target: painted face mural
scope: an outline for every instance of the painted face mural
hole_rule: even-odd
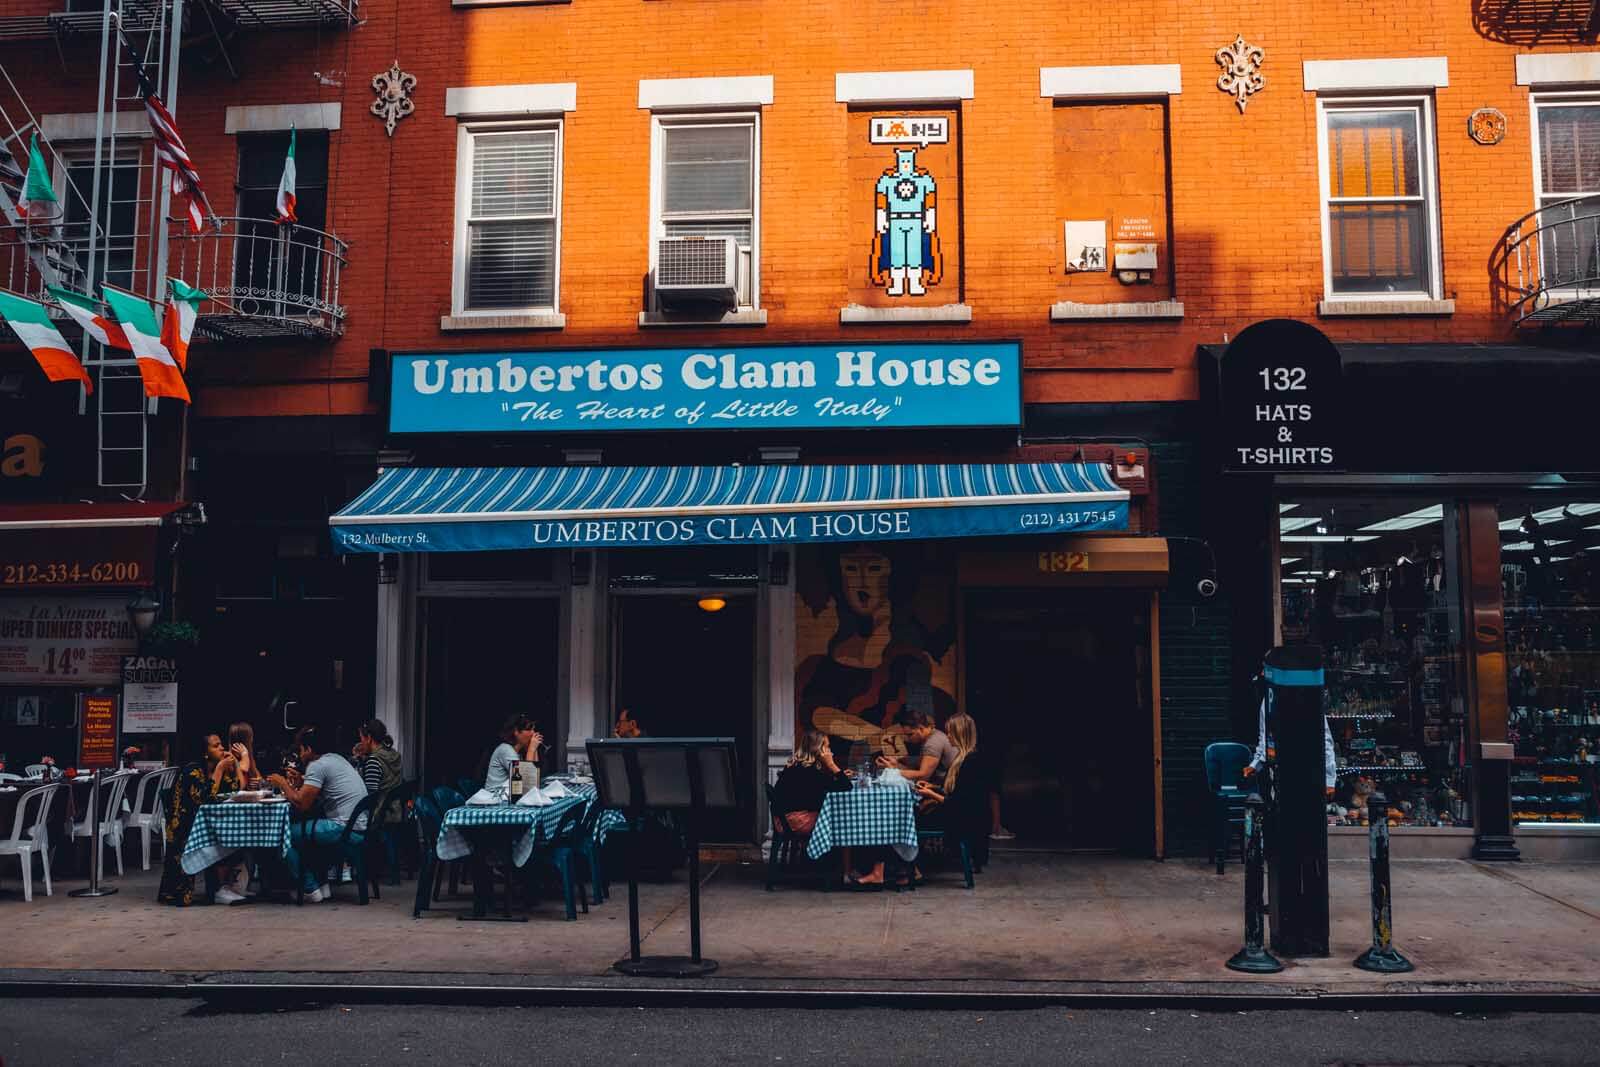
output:
[[[843,607],[862,618],[872,618],[888,603],[891,563],[884,555],[865,550],[848,552],[840,557],[840,571],[845,595]]]
[[[874,285],[884,286],[886,294],[893,297],[926,295],[927,286],[939,284],[943,274],[943,260],[938,238],[936,208],[936,181],[928,171],[916,163],[916,148],[895,148],[895,164],[883,172],[875,186],[875,226],[871,265]]]

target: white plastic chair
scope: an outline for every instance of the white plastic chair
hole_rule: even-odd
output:
[[[25,775],[30,778],[41,777],[47,776],[47,772],[53,770],[44,764],[32,764],[25,766],[24,771]]]
[[[100,839],[98,843],[102,849],[109,844],[114,851],[119,876],[125,873],[121,850],[123,826],[120,815],[124,795],[134,772],[130,771],[119,771],[101,778],[101,792]],[[72,825],[71,836],[73,840],[90,838],[94,835],[92,810],[85,813],[83,818]],[[92,786],[89,791],[93,805],[93,791]],[[89,861],[93,862],[92,852]]]
[[[23,776],[7,772],[0,772],[0,783],[20,782],[25,780]]]
[[[160,842],[162,859],[165,860],[165,802],[177,774],[177,767],[167,767],[145,774],[137,787],[130,811],[122,817],[125,833],[137,833],[142,847],[142,869],[148,871],[151,864],[151,834]]]
[[[15,855],[20,861],[25,901],[32,902],[32,858],[34,854],[40,855],[46,895],[53,895],[52,889],[47,828],[47,817],[55,794],[63,786],[55,784],[32,789],[22,797],[18,805],[9,839],[0,839],[0,856]],[[30,810],[32,814],[31,823],[28,817]]]

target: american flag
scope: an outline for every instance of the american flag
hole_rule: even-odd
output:
[[[199,176],[188,154],[174,119],[160,99],[139,55],[130,42],[124,39],[138,84],[138,90],[154,135],[157,165],[171,171],[171,193],[186,204],[190,231],[197,234],[203,230],[206,216],[213,215]]]

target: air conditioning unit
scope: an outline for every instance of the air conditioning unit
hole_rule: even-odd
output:
[[[731,307],[737,304],[737,275],[738,253],[737,243],[734,237],[669,237],[658,240],[654,290],[663,306],[684,303],[717,303]]]

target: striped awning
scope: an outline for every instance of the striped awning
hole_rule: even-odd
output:
[[[388,468],[368,489],[330,519],[336,547],[343,552],[466,551],[506,549],[860,541],[1062,533],[1127,529],[1129,495],[1102,464],[1024,463],[1019,464],[773,465],[697,467]]]

